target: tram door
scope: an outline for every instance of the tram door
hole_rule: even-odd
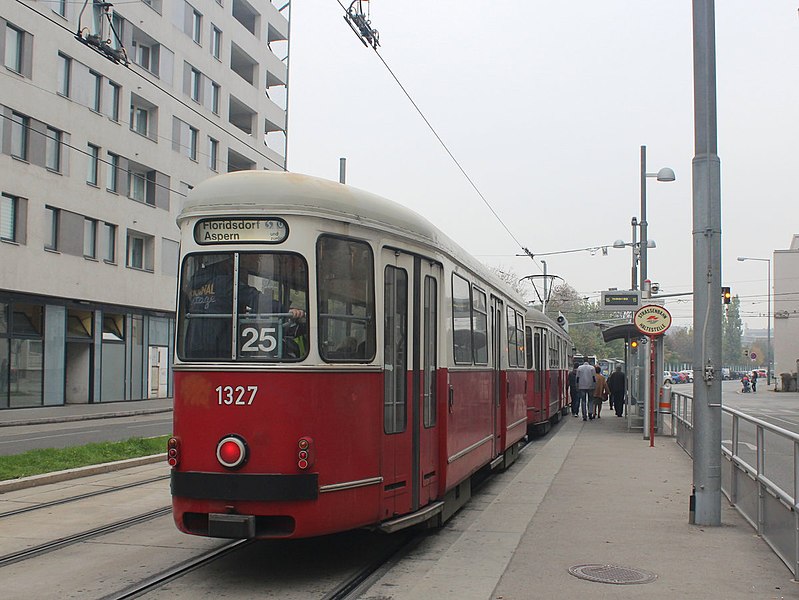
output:
[[[501,409],[501,400],[503,381],[501,375],[502,370],[501,358],[503,353],[502,334],[502,328],[503,302],[492,295],[491,300],[491,330],[492,340],[491,349],[492,355],[491,362],[493,370],[492,403],[493,441],[492,456],[499,454],[502,448],[502,437],[503,427]],[[515,324],[508,323],[508,332],[511,327],[515,328]]]
[[[414,511],[436,497],[438,477],[437,468],[439,415],[437,415],[438,327],[440,321],[441,267],[427,259],[393,250],[384,250],[382,255],[384,300],[383,335],[384,364],[383,445],[383,518]]]

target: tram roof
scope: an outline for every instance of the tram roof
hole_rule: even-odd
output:
[[[188,218],[213,215],[220,216],[274,213],[296,214],[331,218],[395,233],[442,252],[493,282],[500,288],[507,287],[508,293],[514,294],[508,284],[491,272],[489,268],[475,259],[428,220],[404,206],[375,194],[333,181],[312,176],[280,171],[239,171],[221,175],[205,180],[190,192],[177,219],[178,224]]]

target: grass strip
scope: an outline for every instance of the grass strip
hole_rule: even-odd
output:
[[[150,438],[131,438],[125,441],[92,443],[86,445],[57,449],[37,449],[14,455],[0,456],[0,480],[6,480],[98,464],[162,453],[166,451],[166,442],[169,436],[161,436]]]

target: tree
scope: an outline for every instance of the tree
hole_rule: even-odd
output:
[[[729,365],[739,364],[743,355],[743,350],[741,342],[742,334],[742,324],[740,316],[740,300],[738,294],[731,299],[730,304],[726,305],[722,315],[722,364]]]
[[[585,355],[596,355],[600,357],[622,357],[624,353],[623,340],[617,340],[607,343],[603,339],[601,326],[610,320],[620,318],[624,313],[615,313],[602,310],[597,302],[591,302],[586,298],[580,296],[576,290],[567,284],[563,283],[555,286],[547,306],[547,314],[554,315],[561,311],[570,323],[569,333],[577,353]]]
[[[671,327],[665,335],[664,339],[665,363],[693,363],[693,329],[690,327]]]

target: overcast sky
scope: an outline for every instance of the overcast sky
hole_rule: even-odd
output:
[[[380,53],[513,235],[498,222],[434,137],[373,51],[363,46],[342,18],[343,10],[336,0],[293,1],[291,31],[288,170],[338,180],[339,157],[347,157],[347,183],[384,196],[419,212],[482,261],[524,275],[541,273],[540,265],[522,256],[518,242],[538,254],[631,241],[631,218],[640,212],[640,145],[647,145],[647,172],[670,166],[678,180],[669,184],[647,180],[649,235],[658,245],[649,252],[649,275],[666,294],[692,291],[692,206],[691,165],[694,154],[691,2],[652,0],[575,0],[571,2],[446,0],[371,0],[371,22],[380,33]],[[738,255],[769,258],[775,249],[788,249],[793,233],[799,233],[797,188],[797,110],[799,106],[799,0],[716,2],[718,141],[722,178],[722,278],[741,298],[744,321],[752,327],[764,327],[767,263],[735,261]],[[583,252],[545,257],[549,272],[558,275],[585,296],[598,299],[601,289],[630,287],[631,251],[608,248],[608,254]],[[669,299],[666,305],[678,326],[691,324],[692,302]]]

